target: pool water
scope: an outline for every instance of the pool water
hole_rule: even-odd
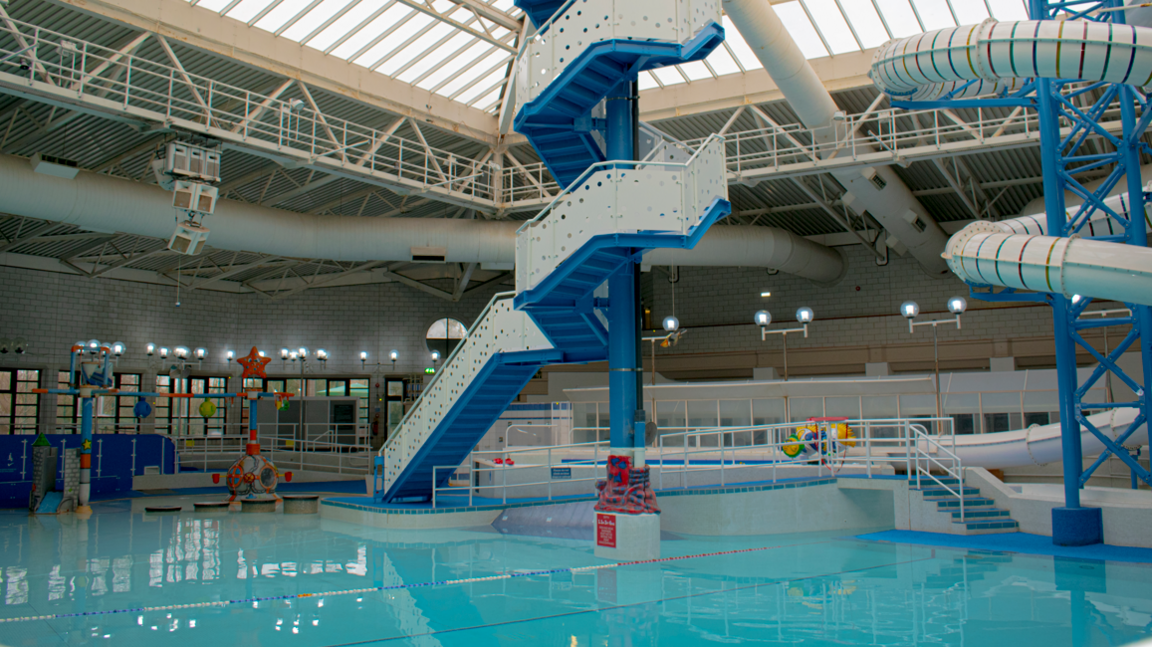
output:
[[[543,529],[380,530],[320,519],[317,515],[229,514],[216,516],[144,514],[140,500],[99,503],[91,519],[32,517],[17,511],[0,513],[0,620],[0,646],[65,644],[259,646],[418,645],[699,645],[703,644],[1060,646],[1065,645],[1121,645],[1152,633],[1152,566],[873,542],[854,538],[861,531],[725,538],[665,535],[662,562],[614,566],[594,556],[591,541],[551,536]]]

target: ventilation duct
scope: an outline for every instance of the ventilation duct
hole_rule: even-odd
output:
[[[220,199],[209,222],[213,249],[258,252],[292,258],[314,258],[348,261],[375,260],[469,262],[512,265],[515,261],[516,230],[523,223],[507,221],[321,216],[287,211]],[[85,229],[141,235],[168,240],[172,234],[173,220],[172,193],[158,187],[82,171],[72,181],[35,173],[24,158],[0,155],[0,210],[14,215],[70,223]],[[677,251],[673,259],[661,260],[659,252],[653,253],[657,263],[687,266],[740,266],[772,268],[823,283],[834,281],[845,272],[845,263],[836,251],[785,231],[766,227],[725,226],[713,228],[692,251]]]
[[[805,126],[813,130],[819,143],[833,142],[835,138],[833,121],[838,109],[831,96],[788,32],[767,0],[723,0],[725,11]],[[859,202],[858,211],[868,211],[888,232],[890,245],[898,249],[903,245],[930,274],[942,274],[949,271],[940,256],[948,237],[889,166],[863,169],[834,170],[830,172]],[[856,150],[868,150],[858,146]]]

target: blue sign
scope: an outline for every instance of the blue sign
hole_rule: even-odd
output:
[[[572,477],[572,471],[571,467],[551,467],[551,480],[570,480]]]

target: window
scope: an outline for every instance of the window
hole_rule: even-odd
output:
[[[206,419],[200,415],[199,408],[204,399],[200,398],[158,398],[156,405],[156,427],[158,433],[173,433],[179,435],[219,435],[224,433],[227,422],[227,408],[223,399],[212,399],[217,408],[213,415]],[[198,394],[227,392],[227,376],[194,376],[187,379],[187,392]],[[172,378],[167,375],[157,375],[157,393],[175,393]]]
[[[31,391],[39,387],[39,370],[0,369],[0,434],[33,434],[37,432],[38,418],[39,396]]]
[[[426,335],[426,347],[430,353],[439,352],[439,362],[443,362],[467,335],[467,328],[460,322],[452,318],[437,319],[428,329]]]
[[[79,407],[77,402],[78,396],[74,395],[56,395],[56,433],[79,433]],[[59,371],[58,376],[58,383],[57,388],[62,389],[72,388],[69,379],[70,375],[68,371]]]

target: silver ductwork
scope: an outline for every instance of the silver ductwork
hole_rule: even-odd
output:
[[[792,38],[767,0],[722,0],[724,9],[804,125],[813,130],[820,144],[835,140],[833,120],[838,108],[827,90]],[[835,170],[830,172],[853,196],[853,209],[868,211],[887,230],[889,244],[896,249],[906,248],[930,274],[944,274],[949,270],[940,255],[947,241],[947,236],[894,171],[885,165],[862,170],[856,169]]]
[[[219,200],[214,214],[205,220],[211,231],[207,244],[216,249],[265,253],[284,257],[329,259],[341,261],[412,260],[414,254],[442,253],[444,262],[474,262],[511,265],[515,262],[516,230],[523,223],[506,221],[320,216],[258,206],[229,200]],[[170,238],[175,224],[171,193],[155,186],[83,171],[71,180],[35,173],[25,158],[0,155],[0,212],[73,224],[90,231],[126,233],[165,239]],[[675,252],[675,263],[684,266],[743,266],[775,269],[827,284],[843,274],[846,266],[838,252],[783,230],[765,227],[725,226],[712,229],[694,249]],[[655,264],[668,264],[654,251]]]

